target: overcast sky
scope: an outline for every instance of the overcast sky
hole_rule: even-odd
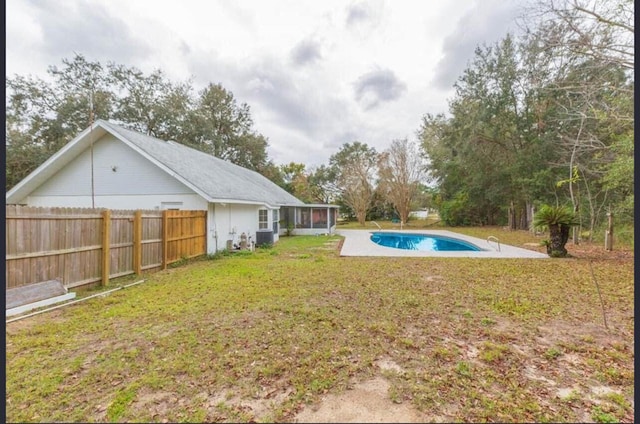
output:
[[[32,75],[45,78],[48,66],[61,66],[63,58],[72,59],[77,52],[90,61],[111,62],[137,68],[147,73],[159,68],[174,82],[191,80],[198,90],[209,83],[221,83],[240,102],[250,106],[256,130],[269,139],[269,156],[277,165],[296,161],[312,167],[322,164],[346,142],[360,141],[383,151],[395,139],[415,139],[423,114],[446,113],[453,94],[453,84],[461,74],[479,44],[491,45],[516,29],[515,19],[526,0],[372,0],[366,1],[310,0],[6,0],[6,71],[8,77]]]

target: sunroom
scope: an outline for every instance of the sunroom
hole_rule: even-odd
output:
[[[279,235],[308,235],[331,234],[335,232],[339,206],[335,205],[319,204],[306,204],[302,206],[284,206],[280,208]]]

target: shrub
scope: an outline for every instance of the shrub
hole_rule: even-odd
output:
[[[570,227],[578,224],[575,214],[572,209],[566,206],[557,206],[543,205],[535,215],[533,220],[533,224],[536,229],[544,230],[548,229],[550,236],[547,246],[547,252],[550,257],[567,257],[567,251],[565,247],[568,240]]]
[[[442,201],[438,213],[444,223],[449,226],[461,226],[470,225],[470,221],[467,212],[469,209],[468,194],[465,192],[460,192],[455,195],[453,199],[445,201]]]

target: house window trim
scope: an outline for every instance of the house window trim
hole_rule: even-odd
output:
[[[269,213],[268,209],[259,209],[258,212],[258,229],[261,230],[269,230]],[[264,213],[265,214],[264,219],[265,220],[261,219],[264,217],[260,216]]]
[[[280,216],[279,209],[273,209],[272,212],[272,226],[273,232],[274,234],[278,234],[279,230],[279,224]]]

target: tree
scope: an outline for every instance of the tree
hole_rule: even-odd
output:
[[[310,187],[312,201],[318,203],[333,203],[339,196],[340,191],[336,181],[337,181],[337,170],[333,167],[325,165],[321,165],[310,171],[308,175],[308,180]]]
[[[526,13],[525,25],[533,26],[536,30],[540,30],[545,37],[544,44],[550,49],[555,50],[566,57],[580,57],[594,60],[601,63],[615,64],[630,70],[634,70],[634,0],[541,0],[531,6]]]
[[[339,151],[330,157],[329,163],[336,173],[337,179],[337,184],[340,190],[340,196],[345,205],[353,211],[360,225],[365,226],[367,212],[371,206],[374,195],[374,188],[373,183],[375,176],[377,157],[377,153],[375,149],[363,143],[356,141],[352,143],[345,143]]]
[[[110,68],[111,80],[113,84],[113,88],[118,94],[116,101],[116,108],[113,118],[133,130],[162,139],[173,139],[178,141],[183,129],[183,122],[187,112],[190,108],[190,94],[191,86],[190,82],[180,83],[173,83],[167,79],[161,70],[154,70],[151,74],[146,75],[138,69],[112,64]]]
[[[613,193],[611,199],[616,204],[615,213],[619,216],[618,220],[623,223],[634,223],[634,143],[632,134],[623,134],[612,144],[611,148],[616,154],[616,159],[607,165],[603,179],[603,183],[604,187]]]
[[[265,164],[260,166],[256,171],[265,177],[279,186],[284,188],[285,184],[282,175],[280,171],[280,167],[273,162],[272,160],[268,160]]]
[[[6,145],[7,168],[6,191],[12,187],[97,119],[113,120],[126,127],[162,139],[176,141],[277,179],[278,175],[267,155],[268,139],[253,129],[249,106],[245,104],[238,105],[232,94],[219,84],[210,84],[195,97],[191,81],[171,82],[160,69],[147,74],[137,69],[111,63],[106,65],[88,60],[77,53],[73,59],[62,59],[62,67],[51,66],[48,70],[52,82],[30,77],[18,76],[7,78]]]
[[[291,162],[288,164],[278,166],[283,178],[284,183],[284,187],[288,192],[293,194],[295,192],[295,188],[296,182],[300,180],[305,174],[306,165],[299,163]]]
[[[574,213],[572,209],[565,206],[557,206],[543,205],[534,217],[533,225],[537,228],[544,229],[549,229],[550,238],[547,244],[547,252],[550,257],[566,257],[568,252],[565,247],[569,237],[569,228],[578,224]]]
[[[306,203],[315,203],[314,189],[310,182],[309,174],[306,171],[306,165],[299,163],[291,162],[288,164],[280,166],[280,171],[284,181],[283,188],[296,197]]]
[[[188,129],[184,136],[184,143],[220,158],[250,169],[257,170],[265,166],[267,159],[267,152],[268,140],[253,130],[253,122],[250,112],[250,107],[245,103],[238,105],[232,93],[219,84],[210,84],[201,91],[193,109],[188,116]]]
[[[38,78],[19,76],[7,79],[6,142],[6,191],[12,187],[63,146],[82,130],[89,126],[93,115],[108,119],[112,113],[113,97],[108,88],[108,71],[97,62],[89,62],[79,54],[72,60],[63,60],[63,68],[51,67],[47,70],[53,79],[51,83]]]
[[[419,185],[424,176],[425,165],[416,145],[406,139],[392,141],[391,146],[384,152],[380,156],[378,164],[379,174],[379,188],[384,193],[384,197],[388,199],[393,205],[402,223],[407,223],[409,218],[409,214],[411,210],[412,202],[418,194]]]
[[[632,4],[626,0],[614,0],[613,4],[597,0],[546,0],[539,3],[540,19],[516,42],[507,37],[491,48],[478,48],[472,61],[455,85],[456,93],[450,104],[450,117],[425,115],[419,134],[422,148],[431,161],[430,173],[435,179],[440,194],[439,207],[467,215],[460,222],[491,224],[506,219],[511,228],[528,228],[533,204],[571,201],[578,220],[588,226],[592,235],[604,215],[607,204],[612,202],[624,205],[629,193],[629,185],[611,183],[610,172],[625,161],[618,156],[625,150],[620,140],[633,139],[633,34]],[[574,231],[575,242],[580,231]]]
[[[564,184],[581,225],[588,224],[590,237],[603,218],[605,206],[625,196],[617,192],[618,187],[604,184],[603,176],[611,163],[616,161],[618,152],[610,147],[621,137],[633,136],[633,117],[634,17],[634,3],[628,0],[540,0],[528,12],[525,22],[529,34],[536,38],[541,51],[552,57],[552,67],[555,71],[555,79],[545,87],[554,112],[550,115],[548,136],[555,137],[559,151],[557,159],[552,166],[564,168]],[[574,230],[574,242],[578,242],[578,231]],[[576,171],[579,178],[574,177]]]
[[[536,114],[541,115],[544,111],[537,110],[537,83],[523,66],[526,49],[508,36],[491,47],[477,48],[473,60],[455,85],[455,97],[450,103],[450,117],[426,115],[418,134],[423,151],[430,161],[430,172],[438,185],[441,198],[440,206],[447,206],[449,201],[460,203],[458,193],[464,192],[469,208],[464,211],[466,217],[455,221],[484,225],[494,225],[507,221],[512,229],[529,227],[531,206],[540,186],[550,182],[549,178],[543,171],[550,153],[544,146],[545,141],[535,129]]]

